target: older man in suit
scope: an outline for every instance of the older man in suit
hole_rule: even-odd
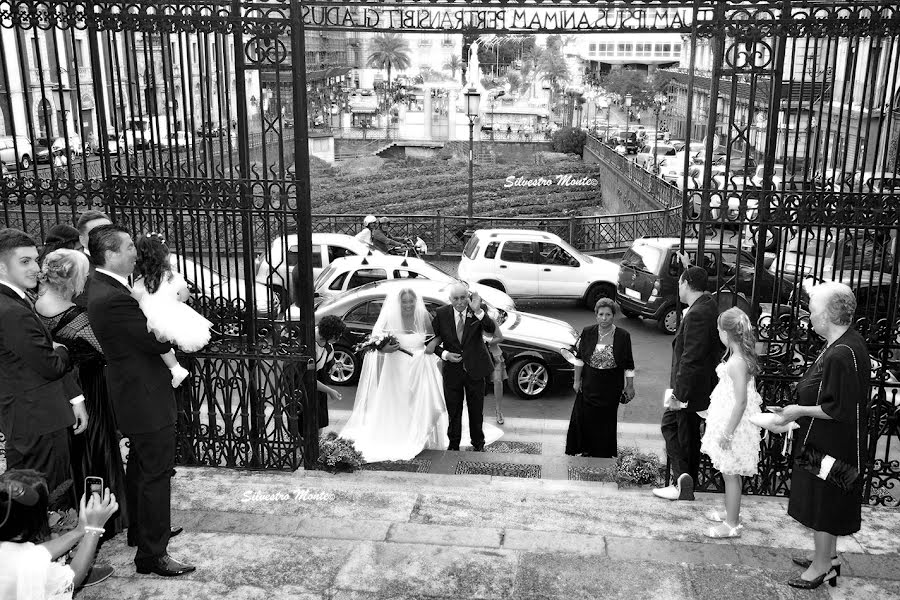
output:
[[[183,564],[168,555],[167,548],[171,535],[181,530],[171,530],[170,501],[171,478],[174,473],[176,405],[171,385],[171,374],[160,356],[172,349],[169,344],[160,342],[148,331],[146,319],[131,292],[127,278],[134,270],[137,255],[134,243],[128,232],[119,226],[108,224],[94,228],[89,235],[89,252],[96,269],[88,300],[88,317],[108,364],[107,383],[119,430],[130,439],[126,478],[126,492],[130,510],[129,541],[138,547],[134,561],[138,573],[153,573],[164,576],[181,575],[196,570],[193,566]]]
[[[37,316],[25,291],[36,286],[39,272],[37,246],[25,232],[13,229],[2,229],[0,233],[0,427],[6,438],[7,469],[34,469],[45,474],[50,491],[72,478],[68,428],[74,425],[76,435],[86,430],[88,417],[80,390],[69,372],[68,354],[64,346],[53,342],[49,332]]]
[[[666,400],[667,407],[662,419],[661,428],[675,481],[674,485],[653,490],[654,495],[669,500],[694,500],[694,487],[699,473],[701,439],[700,432],[701,417],[697,414],[708,409],[710,402],[710,394],[718,382],[716,367],[724,353],[717,330],[718,306],[714,298],[706,292],[708,281],[707,271],[697,266],[688,266],[679,278],[679,297],[688,307],[673,340],[672,365],[670,379],[671,392]]]
[[[99,226],[112,224],[111,220],[105,213],[95,210],[87,210],[80,215],[76,224],[76,228],[83,252],[90,258],[89,243],[89,237],[90,231]],[[91,261],[89,274],[84,286],[82,293],[75,297],[74,301],[76,305],[86,309],[87,305],[89,289],[93,279],[95,270],[95,265]]]

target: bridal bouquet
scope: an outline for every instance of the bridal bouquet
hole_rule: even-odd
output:
[[[378,350],[382,350],[387,346],[393,344],[399,344],[397,339],[393,334],[379,335],[370,334],[363,342],[356,345],[353,349],[357,352],[369,352]],[[412,356],[411,352],[401,347],[400,347],[398,351],[406,354]]]

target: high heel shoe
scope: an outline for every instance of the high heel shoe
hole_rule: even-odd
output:
[[[504,419],[502,413],[499,411],[495,411],[496,413],[496,420],[497,424],[502,425],[504,424]]]
[[[796,565],[803,568],[808,568],[812,564],[812,560],[806,557],[800,557],[794,556],[791,561]],[[841,564],[838,556],[833,556],[831,560],[832,569],[834,570],[837,576],[841,576]]]
[[[806,580],[802,578],[802,574],[795,577],[787,582],[789,586],[799,589],[805,589],[809,590],[818,588],[823,583],[827,581],[831,587],[836,587],[838,576],[833,568],[812,580]]]

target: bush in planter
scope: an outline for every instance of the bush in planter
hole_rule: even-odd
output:
[[[359,469],[363,462],[363,456],[354,446],[352,440],[341,438],[334,432],[330,432],[320,437],[320,448],[318,461],[322,468],[331,472],[351,472]]]
[[[619,447],[616,465],[616,482],[621,486],[659,485],[663,479],[663,466],[658,456],[651,453],[644,453],[635,447]]]
[[[558,130],[552,134],[552,145],[554,152],[567,154],[571,153],[580,156],[583,154],[583,149],[587,135],[583,130],[577,128],[565,127]]]

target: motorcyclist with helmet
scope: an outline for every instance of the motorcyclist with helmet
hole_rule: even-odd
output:
[[[395,239],[389,236],[385,231],[390,222],[388,217],[381,217],[378,222],[377,227],[373,228],[371,232],[371,245],[375,248],[383,252],[387,253],[391,247],[398,247],[405,246],[404,242]]]
[[[378,222],[377,218],[373,215],[369,214],[363,220],[364,227],[360,232],[356,234],[355,238],[360,241],[368,245],[372,246],[372,232],[377,228]]]

